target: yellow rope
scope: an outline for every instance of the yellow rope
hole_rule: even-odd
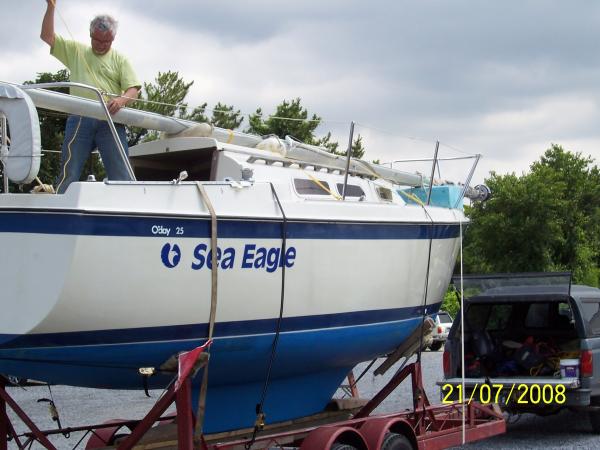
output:
[[[397,192],[420,205],[421,206],[425,206],[425,205],[422,200],[415,195],[401,190],[398,190]]]
[[[303,172],[316,184],[322,189],[326,192],[330,194],[332,196],[337,200],[342,200],[342,197],[336,193],[335,193],[328,188],[319,180],[315,177],[314,177],[310,174],[304,170],[302,169]]]
[[[71,147],[71,146],[77,135],[82,120],[81,116],[79,116],[79,120],[74,134],[73,135],[72,139],[70,141],[67,145],[68,155],[67,161],[65,163],[63,167],[63,173],[61,181],[58,184],[56,189],[57,193],[59,189],[62,184],[65,180],[66,176],[66,172],[67,166],[71,159],[72,154]]]

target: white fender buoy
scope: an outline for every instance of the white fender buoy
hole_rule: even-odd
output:
[[[3,148],[1,157],[9,180],[18,184],[26,184],[34,181],[39,171],[41,159],[41,141],[39,120],[36,108],[30,97],[22,90],[16,86],[0,82],[0,115],[6,117],[9,126],[10,136],[10,146]]]

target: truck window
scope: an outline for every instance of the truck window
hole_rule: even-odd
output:
[[[512,304],[497,304],[492,306],[489,318],[485,329],[489,331],[502,330],[506,329],[508,323],[512,312]]]
[[[532,303],[529,307],[527,313],[525,321],[525,328],[546,328],[550,326],[549,319],[549,310],[550,304],[546,303]]]
[[[466,312],[465,323],[465,330],[474,331],[482,331],[485,329],[490,310],[490,305],[474,304],[468,308]]]
[[[600,299],[582,299],[581,304],[581,312],[583,319],[587,324],[590,331],[593,335],[600,335]]]

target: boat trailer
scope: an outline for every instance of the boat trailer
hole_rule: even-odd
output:
[[[120,450],[126,450],[134,448],[157,449],[167,448],[213,450],[296,448],[300,450],[356,450],[441,449],[490,437],[507,431],[505,421],[497,406],[469,402],[444,405],[431,405],[423,388],[420,360],[411,363],[395,374],[385,386],[363,406],[323,413],[283,423],[267,425],[257,433],[255,428],[211,435],[195,434],[195,423],[191,398],[191,379],[201,365],[204,347],[180,354],[178,374],[168,388],[142,420],[113,420],[103,424],[41,431],[5,390],[5,381],[0,381],[0,450],[7,450],[10,441],[20,449],[30,448],[35,442],[49,450],[57,450],[47,437],[77,432],[86,432],[78,443],[89,436],[85,450],[109,447]],[[396,413],[372,415],[373,411],[410,375],[412,384],[413,409]],[[7,414],[7,408],[11,409],[28,428],[28,432],[18,434]],[[162,416],[174,402],[176,406],[176,414]]]

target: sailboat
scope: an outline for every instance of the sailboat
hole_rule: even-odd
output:
[[[453,196],[461,201],[444,204],[417,200],[417,194],[438,189],[425,176],[338,156],[290,138],[262,137],[125,108],[112,118],[116,122],[163,131],[163,138],[136,145],[123,160],[133,175],[134,181],[93,180],[72,183],[64,194],[0,193],[0,286],[0,373],[67,385],[117,389],[165,386],[174,375],[166,369],[174,356],[212,339],[204,431],[213,432],[252,426],[267,376],[268,388],[264,404],[268,424],[321,412],[349,371],[360,362],[393,352],[421,323],[423,314],[438,311],[450,280],[459,247],[460,225],[467,221],[462,210],[462,196],[482,197],[485,191],[453,185]],[[36,107],[106,119],[103,103],[46,90],[46,85],[20,86],[0,82],[0,110],[4,116],[2,154],[4,180],[22,184],[35,180],[41,159],[39,122]],[[6,121],[10,131],[10,144],[6,139]]]

